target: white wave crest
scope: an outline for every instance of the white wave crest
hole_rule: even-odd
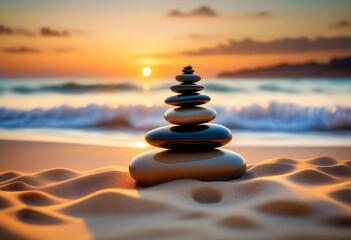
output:
[[[102,127],[108,126],[135,129],[149,129],[167,124],[162,115],[169,108],[166,106],[158,106],[148,107],[137,105],[113,107],[104,105],[89,105],[77,108],[64,105],[49,109],[41,109],[21,110],[9,108],[0,108],[0,127],[7,128],[79,128]],[[321,130],[328,131],[344,129],[351,129],[351,108],[342,106],[326,107],[306,107],[290,103],[284,103],[272,102],[266,105],[254,104],[248,106],[237,108],[214,107],[218,114],[216,119],[213,122],[221,124],[231,128],[254,130],[273,131],[300,131]]]

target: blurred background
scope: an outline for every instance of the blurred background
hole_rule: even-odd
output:
[[[9,139],[72,142],[119,146],[146,147],[143,137],[147,130],[167,124],[162,114],[171,107],[164,104],[164,98],[174,94],[168,88],[175,83],[174,77],[184,66],[191,65],[202,78],[201,84],[205,86],[204,93],[213,98],[207,106],[215,109],[218,115],[214,122],[222,124],[232,129],[236,146],[351,146],[351,0],[317,0],[295,1],[291,0],[205,1],[148,1],[46,0],[0,0],[0,139]]]

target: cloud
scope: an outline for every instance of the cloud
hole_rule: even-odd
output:
[[[6,53],[13,54],[34,54],[41,53],[41,50],[29,47],[22,46],[20,47],[14,47],[2,48],[2,51]]]
[[[14,34],[14,30],[11,28],[1,25],[0,26],[0,34],[7,35],[12,35]]]
[[[46,27],[42,27],[40,30],[40,35],[46,37],[66,37],[70,36],[70,32],[66,30],[62,31],[54,30],[50,28]]]
[[[220,44],[214,47],[202,48],[198,50],[192,51],[188,51],[181,53],[184,55],[196,56],[205,55],[244,55],[267,54],[289,54],[310,52],[317,51],[340,51],[351,50],[351,37],[334,37],[332,38],[320,37],[313,40],[306,38],[285,38],[276,40],[268,41],[257,41],[250,39],[245,39],[241,41],[229,40],[228,44]]]
[[[36,34],[28,30],[21,28],[13,28],[2,25],[0,25],[0,35],[18,36],[23,36],[32,37]]]
[[[213,9],[209,7],[204,5],[189,12],[183,12],[177,9],[172,10],[167,16],[176,18],[179,17],[216,17],[217,15],[217,14]]]
[[[187,34],[188,38],[196,40],[209,39],[214,37],[213,35],[207,34],[203,34],[193,33],[188,35]]]
[[[71,35],[71,32],[67,30],[59,31],[48,27],[44,27],[40,28],[38,32],[34,32],[27,29],[21,28],[15,28],[2,25],[0,25],[0,35],[17,36],[21,36],[32,37],[36,36],[49,37],[67,37]]]
[[[80,50],[75,49],[71,48],[57,48],[53,51],[56,53],[66,53],[75,52],[79,52]]]
[[[275,16],[271,13],[267,11],[261,11],[259,12],[258,12],[251,14],[251,17],[260,18],[267,18]]]
[[[342,20],[340,21],[335,23],[330,26],[333,28],[346,28],[351,27],[351,22],[346,20]]]
[[[42,49],[38,49],[31,47],[21,46],[17,46],[19,47],[8,47],[0,49],[3,50],[1,51],[10,54],[29,54],[48,53],[53,53],[62,54],[74,52],[80,52],[80,50],[79,49],[67,48],[53,48],[44,50]]]

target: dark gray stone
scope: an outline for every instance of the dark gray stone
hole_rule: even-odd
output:
[[[177,84],[179,85],[174,85],[169,88],[174,92],[179,93],[194,93],[198,91],[200,91],[204,89],[204,87],[200,85],[190,84]]]
[[[187,70],[185,69],[181,71],[185,74],[193,74],[194,70]]]
[[[174,125],[170,125],[154,129],[148,132],[145,136],[145,140],[150,144],[154,146],[159,147],[170,149],[181,150],[207,150],[225,145],[231,141],[232,135],[229,129],[220,125],[214,124],[210,124],[176,126]]]
[[[202,181],[222,181],[235,179],[243,175],[246,170],[246,164],[244,159],[239,155],[231,151],[219,149],[213,149],[213,150],[197,152],[182,152],[171,150],[153,150],[139,155],[130,162],[129,171],[132,177],[138,182],[150,185],[158,184],[174,180],[187,179],[194,179]]]
[[[181,95],[177,95],[169,97],[165,100],[165,103],[170,105],[177,106],[192,106],[204,104],[210,101],[210,97],[206,95],[199,94],[195,94],[189,95],[179,94]]]
[[[179,75],[175,75],[177,76],[175,77],[177,81],[185,83],[191,83],[196,82],[201,80],[201,77],[199,75],[193,74],[177,74]]]

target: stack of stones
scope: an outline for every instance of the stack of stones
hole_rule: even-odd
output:
[[[200,76],[195,74],[191,66],[188,66],[183,69],[183,74],[176,75],[176,80],[182,83],[171,86],[171,90],[179,94],[168,98],[164,101],[168,104],[176,107],[169,110],[164,114],[165,119],[169,122],[176,125],[170,125],[158,128],[151,131],[146,134],[145,138],[148,143],[157,147],[169,149],[170,150],[153,150],[142,154],[134,158],[130,163],[129,170],[132,177],[139,182],[152,185],[173,180],[186,179],[195,179],[205,181],[209,181],[230,180],[241,176],[246,170],[246,164],[244,159],[239,155],[230,151],[216,148],[224,145],[230,142],[232,138],[230,130],[221,125],[208,123],[216,117],[216,112],[209,108],[197,106],[210,102],[210,96],[197,93],[205,88],[195,83],[201,80]]]

